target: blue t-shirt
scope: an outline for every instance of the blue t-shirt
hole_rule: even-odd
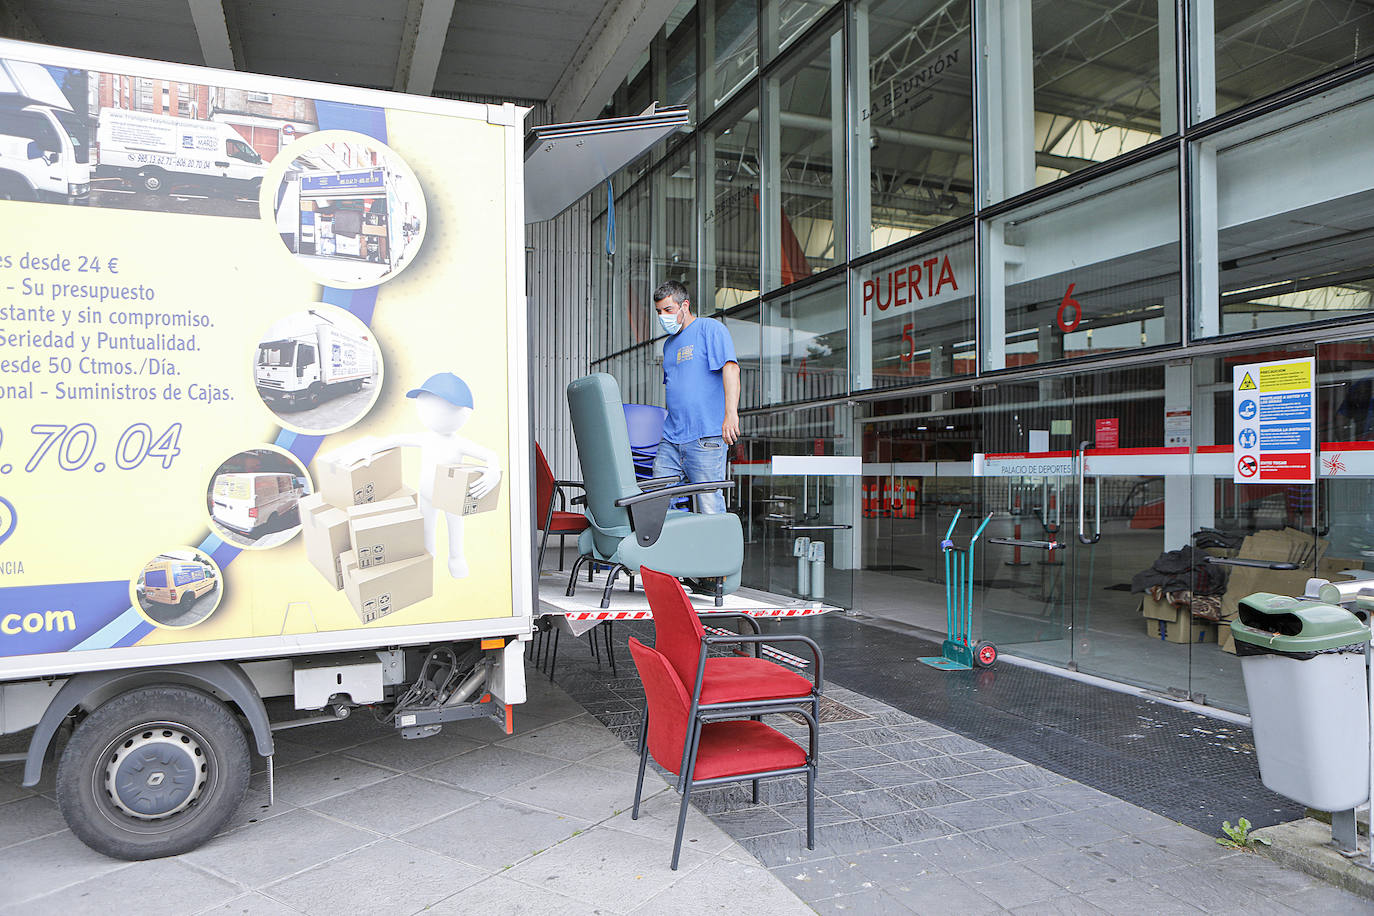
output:
[[[711,318],[698,317],[678,333],[667,338],[663,350],[667,414],[663,430],[663,439],[673,443],[687,443],[705,437],[721,435],[725,411],[723,368],[727,362],[737,362],[732,340],[723,323]]]

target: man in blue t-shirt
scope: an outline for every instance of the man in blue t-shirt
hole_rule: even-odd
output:
[[[693,316],[685,287],[677,281],[666,281],[653,294],[654,305],[660,324],[668,334],[663,351],[667,415],[652,474],[656,477],[683,476],[690,483],[725,480],[727,450],[739,437],[738,405],[740,389],[739,367],[730,335],[722,323],[714,319]],[[698,495],[697,506],[702,513],[725,512],[725,499],[720,491]]]

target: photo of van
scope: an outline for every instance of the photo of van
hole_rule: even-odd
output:
[[[145,617],[158,626],[179,628],[195,625],[210,617],[221,598],[220,576],[212,560],[203,553],[192,548],[178,548],[158,555],[146,563],[132,584],[132,589],[138,608]]]
[[[89,126],[85,117],[75,110],[50,72],[43,66],[28,62],[0,60],[0,199],[42,201],[67,204],[84,202],[89,195],[91,176]]]
[[[99,108],[97,120],[97,155],[96,178],[116,178],[129,187],[162,195],[179,189],[211,195],[252,198],[256,200],[267,165],[260,156],[231,125],[220,121],[168,116],[114,108]]]
[[[307,473],[293,455],[273,448],[263,447],[238,453],[221,463],[210,478],[207,493],[207,507],[213,532],[223,540],[245,549],[262,549],[277,546],[291,539],[300,528],[299,501],[312,491]]]
[[[382,361],[371,331],[350,312],[318,302],[313,307],[292,314],[274,323],[259,342],[254,365],[255,388],[263,401],[287,429],[313,434],[336,432],[359,420],[375,401],[380,389]]]

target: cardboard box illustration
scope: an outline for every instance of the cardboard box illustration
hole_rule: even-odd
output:
[[[359,519],[374,515],[414,509],[419,508],[415,491],[403,487],[398,493],[389,498],[368,503],[347,507],[343,509],[350,520]]]
[[[480,477],[483,468],[459,465],[439,465],[435,472],[432,503],[435,507],[443,511],[466,516],[497,509],[501,487],[500,483],[480,500],[469,494],[469,486]]]
[[[406,509],[401,511],[377,513],[348,519],[349,542],[357,560],[358,568],[365,569],[417,557],[425,553],[423,514],[417,509]]]
[[[402,488],[401,453],[400,448],[389,448],[374,452],[365,457],[350,457],[359,448],[356,444],[348,449],[319,456],[316,462],[316,475],[319,492],[328,503],[340,508],[379,501],[390,498]]]
[[[369,623],[430,597],[433,593],[433,558],[426,554],[421,556],[365,569],[345,561],[345,593],[362,623]]]
[[[349,518],[343,511],[328,505],[320,494],[313,494],[300,500],[300,515],[302,526],[302,534],[308,560],[336,590],[341,590],[344,584],[339,555],[350,548],[348,525]]]

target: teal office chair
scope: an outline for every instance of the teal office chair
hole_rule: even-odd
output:
[[[715,605],[720,606],[724,594],[738,589],[743,560],[743,534],[738,516],[727,513],[709,515],[668,510],[676,498],[730,487],[730,481],[679,484],[679,478],[636,480],[624,411],[617,382],[609,374],[599,373],[573,380],[567,388],[572,423],[585,483],[585,505],[590,527],[579,536],[579,556],[572,569],[566,594],[572,597],[582,565],[609,568],[600,607],[607,608],[613,584],[622,570],[632,577],[642,564],[669,575],[715,581]]]

